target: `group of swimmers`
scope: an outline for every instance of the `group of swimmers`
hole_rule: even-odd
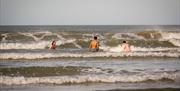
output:
[[[99,50],[99,46],[100,46],[99,42],[96,35],[95,37],[94,35],[94,38],[90,43],[89,47],[91,52],[98,52]],[[123,51],[127,52],[131,52],[131,50],[130,46],[127,41],[123,41],[122,47],[121,45]],[[56,42],[57,41],[53,40],[49,49],[56,49]]]

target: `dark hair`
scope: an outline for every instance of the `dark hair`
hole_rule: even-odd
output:
[[[57,42],[54,40],[52,41],[52,45]]]
[[[123,41],[123,43],[126,43],[126,41]]]
[[[97,40],[97,36],[94,36],[94,39]]]

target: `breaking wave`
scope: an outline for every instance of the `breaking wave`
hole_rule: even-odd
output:
[[[23,43],[0,43],[0,49],[45,49],[47,46],[48,45],[51,43],[44,41],[40,41],[42,42],[37,42]]]
[[[180,57],[180,33],[178,32],[173,32],[151,31],[145,31],[133,33],[101,33],[73,32],[54,32],[46,31],[44,32],[31,32],[3,33],[0,34],[1,41],[0,42],[0,50],[5,50],[3,51],[12,50],[17,50],[15,51],[11,51],[10,53],[6,52],[0,52],[0,59],[29,59],[48,58],[69,57],[149,57],[147,56],[154,57]],[[45,50],[50,46],[52,40],[55,39],[57,42],[57,49],[65,49],[70,50],[75,49],[84,50],[88,48],[89,42],[91,39],[93,35],[99,36],[98,37],[100,41],[100,49],[103,51],[96,53],[91,53],[87,51],[82,53],[81,51],[77,53],[71,53],[58,52],[58,50],[54,53],[48,51],[44,52],[43,50]],[[126,53],[122,52],[121,44],[123,40],[129,40],[129,43],[133,52],[129,53]],[[43,51],[39,51],[35,53],[31,52],[32,49],[39,49]],[[28,50],[24,53],[18,53],[19,49],[24,50]],[[29,40],[29,38],[31,38],[34,40]]]
[[[90,33],[82,32],[76,33],[72,32],[54,32],[46,31],[44,32],[28,32],[6,33],[0,33],[0,38],[1,40],[0,45],[0,49],[44,49],[49,46],[51,41],[55,39],[56,41],[57,39],[57,45],[62,45],[71,43],[73,45],[77,48],[81,49],[85,45],[87,45],[88,47],[89,42],[87,41],[90,41],[93,35],[97,35],[100,40],[102,44],[101,45],[109,46],[106,42],[110,41],[111,44],[115,43],[116,45],[117,46],[122,43],[122,40],[133,40],[129,43],[135,46],[139,46],[137,45],[140,43],[145,47],[153,47],[149,44],[145,45],[149,41],[154,44],[154,47],[172,47],[177,46],[175,47],[180,47],[180,33],[178,32],[171,32],[151,31],[145,31],[134,33]],[[166,43],[162,44],[163,40],[165,42],[169,42],[169,44]],[[116,41],[112,40],[114,39],[118,40]],[[141,41],[139,42],[138,41],[139,39]]]
[[[32,42],[18,43],[0,43],[0,49],[45,49],[49,47],[51,43],[50,41],[36,41],[38,42],[30,41]],[[58,46],[68,43],[72,43],[76,40],[71,39],[71,40],[62,41],[58,40],[60,41],[56,41],[57,46]],[[77,46],[76,44],[75,46]],[[79,46],[78,47],[79,49]]]
[[[124,75],[126,76],[120,75],[84,75],[66,76],[60,76],[42,77],[22,77],[24,76],[19,77],[1,76],[0,79],[0,84],[13,85],[30,84],[69,84],[93,82],[103,82],[107,83],[122,82],[128,82],[132,83],[136,82],[153,81],[165,81],[163,80],[179,81],[180,75],[175,73],[174,74],[170,73],[172,74],[164,73],[160,73],[162,74],[148,74],[130,75]]]
[[[122,53],[108,52],[100,52],[94,53],[89,52],[85,53],[1,53],[0,55],[0,59],[37,59],[52,58],[61,58],[72,57],[76,58],[85,57],[83,58],[92,57],[180,57],[180,53],[166,52],[132,52],[128,53],[120,52]]]
[[[176,46],[180,46],[180,33],[176,33],[166,32],[161,32],[162,40],[167,40]]]
[[[134,52],[159,52],[170,51],[174,51],[179,52],[180,50],[180,48],[174,48],[162,47],[150,48],[140,47],[130,46],[131,50]],[[100,47],[100,49],[102,49],[103,51],[112,52],[123,52],[123,50],[121,46],[121,45],[116,46],[118,47],[106,47],[108,46]]]

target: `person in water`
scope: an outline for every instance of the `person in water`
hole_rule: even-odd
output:
[[[130,46],[127,41],[123,41],[122,47],[123,51],[127,52],[131,52],[131,50]]]
[[[51,44],[50,49],[56,49],[56,41],[54,39]]]
[[[97,36],[94,36],[94,39],[91,41],[89,46],[90,50],[90,51],[95,52],[99,51],[99,43],[97,39]]]

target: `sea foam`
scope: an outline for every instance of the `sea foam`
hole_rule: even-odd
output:
[[[180,74],[173,73],[175,74],[161,73],[163,74],[148,74],[130,75],[124,75],[126,76],[120,75],[88,75],[84,75],[66,76],[61,76],[43,77],[22,77],[24,76],[19,77],[1,76],[0,77],[0,84],[13,85],[30,84],[61,84],[72,83],[70,84],[77,83],[96,82],[104,82],[108,83],[121,82],[132,82],[130,83],[136,82],[140,82],[152,80],[153,81],[159,81],[165,79],[176,81],[179,81],[180,75]]]
[[[180,57],[180,53],[163,52],[128,52],[130,53],[122,52],[119,53],[115,52],[100,52],[94,53],[89,52],[85,53],[1,53],[0,55],[0,59],[37,59],[52,58],[64,58],[69,57],[76,58],[85,57],[83,58],[94,57]]]

